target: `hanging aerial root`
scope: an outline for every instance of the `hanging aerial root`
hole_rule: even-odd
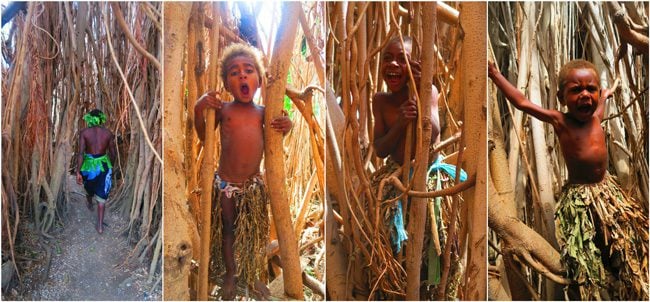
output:
[[[108,43],[110,52],[116,67],[124,83],[130,97],[135,113],[139,120],[142,132],[148,145],[155,156],[161,164],[163,164],[163,160],[156,150],[152,143],[145,125],[142,119],[142,116],[139,109],[127,80],[118,62],[113,49],[111,39],[109,38],[107,39]],[[108,19],[107,14],[105,9],[103,10],[104,16],[104,23],[107,31],[110,32],[110,28],[108,24]]]

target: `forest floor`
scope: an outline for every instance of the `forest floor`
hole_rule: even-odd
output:
[[[33,267],[27,267],[23,273],[23,287],[18,291],[13,291],[2,299],[22,300],[162,300],[162,291],[160,282],[154,285],[159,276],[152,278],[153,282],[148,282],[148,265],[137,263],[124,263],[131,250],[126,238],[120,232],[128,225],[128,219],[112,211],[108,205],[104,219],[105,225],[103,234],[99,235],[95,228],[97,217],[97,205],[95,204],[92,212],[86,207],[85,192],[81,186],[77,185],[74,176],[70,176],[66,181],[71,191],[66,226],[52,234],[55,238],[46,240],[50,257],[40,254],[33,263]]]

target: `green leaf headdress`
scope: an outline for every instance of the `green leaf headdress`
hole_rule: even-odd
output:
[[[92,127],[101,125],[105,123],[106,121],[106,117],[104,113],[101,112],[97,115],[92,115],[89,113],[84,115],[83,118],[85,122],[86,122],[88,127]]]

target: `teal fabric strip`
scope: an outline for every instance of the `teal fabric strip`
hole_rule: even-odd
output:
[[[400,253],[402,246],[402,242],[408,240],[408,234],[404,226],[402,200],[398,200],[395,215],[393,216],[392,223],[395,230],[395,234],[391,239],[395,253]],[[447,174],[453,179],[455,179],[456,173],[456,166],[442,162],[443,156],[439,155],[435,162],[429,167],[427,175],[427,183],[428,183],[432,173],[437,171],[436,186],[436,191],[441,189],[441,176],[439,172],[441,171]],[[440,218],[441,197],[437,197],[435,200],[435,216],[439,227],[442,226],[442,222]],[[467,179],[467,175],[465,171],[461,169],[460,174],[460,181],[462,182]],[[412,177],[413,168],[411,168],[410,173]],[[438,258],[438,268],[440,266]]]
[[[435,171],[443,171],[453,179],[456,179],[456,166],[451,164],[444,163],[442,162],[443,156],[439,155],[435,162],[431,165],[428,171],[429,174]],[[467,178],[467,174],[462,168],[460,171],[460,182],[464,182]]]
[[[392,239],[392,243],[394,250],[396,254],[400,252],[402,247],[402,242],[408,240],[408,235],[405,229],[404,225],[403,214],[402,201],[398,199],[397,204],[396,212],[393,218],[393,224],[395,228],[396,232],[395,236]]]

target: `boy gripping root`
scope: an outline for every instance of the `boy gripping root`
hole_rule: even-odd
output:
[[[205,138],[205,126],[204,109],[213,108],[216,112],[215,127],[220,124],[221,152],[218,169],[214,177],[214,187],[213,202],[216,206],[215,221],[216,226],[215,243],[217,251],[221,249],[224,263],[217,264],[225,264],[225,272],[222,296],[223,300],[233,300],[235,296],[236,278],[235,273],[251,286],[260,298],[267,299],[270,292],[261,279],[265,269],[265,251],[269,233],[269,217],[267,207],[267,195],[260,171],[260,165],[264,149],[264,107],[252,103],[255,93],[262,83],[262,76],[265,74],[259,53],[252,47],[241,44],[233,44],[225,49],[220,64],[221,77],[226,88],[234,97],[234,102],[222,102],[217,92],[209,92],[199,98],[194,109],[196,130],[201,141]],[[270,127],[286,135],[293,125],[287,116],[274,118]]]
[[[374,133],[375,138],[373,144],[379,157],[384,158],[388,156],[399,165],[403,165],[405,148],[405,134],[408,124],[417,120],[417,106],[414,98],[409,98],[409,86],[407,85],[409,78],[406,62],[404,58],[405,52],[411,66],[415,82],[419,84],[421,72],[419,62],[411,60],[412,40],[408,37],[404,37],[404,45],[406,49],[403,49],[398,36],[388,42],[381,54],[381,72],[390,92],[378,92],[373,97],[373,114],[375,118]],[[438,113],[437,90],[433,85],[431,105],[431,124],[432,128],[431,137],[432,144],[438,143],[440,139],[439,134],[440,130]],[[410,159],[414,158],[414,142]]]
[[[605,134],[600,124],[604,114],[604,101],[611,96],[611,91],[600,88],[598,73],[593,63],[582,60],[575,60],[564,65],[559,72],[559,89],[557,96],[561,104],[568,107],[565,113],[540,107],[531,102],[499,73],[493,63],[488,63],[488,75],[505,96],[514,106],[540,120],[551,124],[558,138],[569,174],[568,183],[563,187],[556,209],[556,236],[560,245],[562,258],[568,277],[578,283],[582,300],[600,299],[615,300],[648,300],[648,217],[639,202],[627,196],[607,171],[608,161]]]
[[[83,117],[87,124],[87,128],[81,129],[79,137],[79,152],[77,162],[78,171],[77,169],[76,179],[78,184],[83,184],[87,194],[87,208],[92,211],[93,206],[92,199],[94,197],[98,204],[98,208],[97,213],[98,217],[96,229],[99,234],[103,234],[103,221],[105,206],[111,188],[112,166],[111,162],[116,158],[116,150],[113,140],[113,135],[111,131],[101,126],[106,122],[106,117],[102,111],[95,109]]]
[[[393,37],[386,45],[381,54],[380,61],[380,71],[390,92],[378,92],[373,96],[374,136],[373,145],[379,158],[388,158],[387,164],[375,172],[371,177],[373,191],[376,195],[382,180],[394,173],[404,163],[406,142],[405,138],[408,124],[417,122],[417,105],[414,98],[409,98],[409,76],[406,59],[408,60],[416,83],[419,87],[421,73],[419,62],[411,59],[412,41],[411,37],[404,37],[404,48],[399,37]],[[404,242],[409,238],[406,229],[407,219],[406,208],[409,201],[395,200],[401,193],[392,184],[386,184],[380,193],[382,205],[381,215],[384,219],[384,230],[390,240],[393,253],[396,257],[401,253]],[[428,190],[436,190],[452,185],[456,169],[445,169],[453,166],[442,163],[438,154],[433,154],[434,163],[429,168],[427,183]],[[437,252],[428,252],[427,249],[434,250],[433,239],[428,237],[429,244],[425,246],[423,262],[427,263],[427,285],[436,285],[439,281],[440,271],[434,268],[439,266],[439,256]],[[432,92],[431,107],[426,109],[431,111],[431,142],[433,146],[440,141],[440,128],[438,110],[437,89],[433,85]],[[441,226],[442,222],[441,218],[442,204],[440,199],[428,201],[435,205],[428,209],[435,212],[438,228],[438,238],[443,241],[446,235]],[[411,147],[412,151],[408,158],[412,160],[415,155],[415,138]],[[370,297],[370,299],[387,299],[394,298],[389,295],[385,296]],[[373,285],[377,276],[371,276],[369,283]],[[452,290],[446,292],[455,297]],[[427,225],[433,223],[428,220]],[[453,275],[452,280],[457,276]]]

